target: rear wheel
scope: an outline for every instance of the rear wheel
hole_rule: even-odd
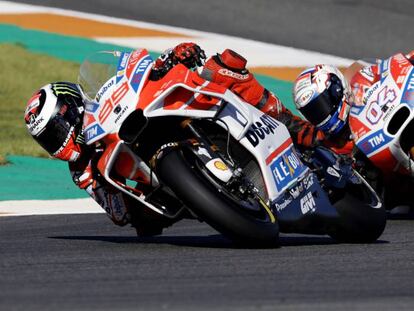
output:
[[[364,243],[368,243],[376,241],[384,231],[386,223],[386,212],[383,204],[375,197],[367,186],[363,184],[349,184],[346,188],[344,197],[335,203],[334,205],[339,215],[339,222],[335,228],[328,234],[339,242]]]
[[[251,246],[271,246],[277,244],[279,231],[278,224],[275,217],[265,203],[256,198],[243,198],[236,193],[229,191],[223,186],[218,183],[212,182],[203,166],[199,164],[196,157],[189,152],[187,154],[184,150],[176,149],[170,151],[159,160],[157,164],[157,175],[177,196],[189,209],[214,228],[228,237],[237,242]]]

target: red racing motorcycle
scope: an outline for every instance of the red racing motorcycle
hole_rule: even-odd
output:
[[[154,61],[145,49],[132,52],[100,52],[85,60],[80,69],[80,82],[88,99],[85,109],[83,129],[87,145],[97,145],[104,150],[96,166],[107,182],[134,199],[137,209],[148,209],[174,222],[186,217],[202,220],[234,241],[256,245],[277,244],[279,231],[315,234],[328,234],[340,241],[373,242],[383,233],[386,221],[385,212],[380,200],[368,183],[344,160],[329,150],[321,147],[302,155],[296,150],[286,127],[243,101],[228,89],[203,79],[183,65],[177,65],[158,81],[148,79]]]

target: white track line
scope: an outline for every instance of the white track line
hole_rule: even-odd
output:
[[[103,209],[91,198],[84,199],[51,200],[33,200],[11,201],[0,201],[0,216],[16,216],[39,215],[62,214],[76,214],[99,213],[104,213]]]

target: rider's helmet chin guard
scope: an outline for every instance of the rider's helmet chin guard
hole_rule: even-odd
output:
[[[343,75],[337,68],[327,65],[318,65],[302,72],[295,81],[293,90],[293,94],[296,107],[306,119],[329,136],[334,136],[341,132],[341,131],[347,123],[350,107],[350,101],[352,97],[352,92],[348,82]]]
[[[82,91],[79,85],[66,82],[47,84],[33,95],[27,105],[25,112],[25,120],[28,131],[37,142],[52,156],[65,161],[76,161],[80,155],[83,143],[81,132],[84,107]]]

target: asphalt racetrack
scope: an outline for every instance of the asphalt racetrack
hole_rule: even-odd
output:
[[[168,229],[163,236],[150,239],[137,239],[133,230],[115,227],[103,214],[91,215],[0,217],[0,310],[277,310],[412,310],[414,306],[414,220],[390,220],[384,233],[378,242],[373,244],[336,244],[328,237],[282,235],[280,249],[238,249],[207,226],[194,221],[184,221]],[[23,2],[57,6],[122,17],[229,34],[354,58],[370,56],[385,56],[397,50],[407,51],[413,48],[412,33],[414,2],[408,0],[394,1],[321,1],[196,1],[177,0],[173,1],[52,1],[40,0]]]
[[[194,221],[186,221],[168,229],[164,236],[138,240],[131,231],[115,228],[103,214],[87,215],[19,217],[0,217],[0,244],[1,248],[0,273],[0,310],[224,310],[394,310],[413,309],[414,233],[412,221],[390,221],[381,239],[376,244],[335,244],[329,237],[293,236],[281,236],[281,247],[277,249],[238,249],[211,229]]]

